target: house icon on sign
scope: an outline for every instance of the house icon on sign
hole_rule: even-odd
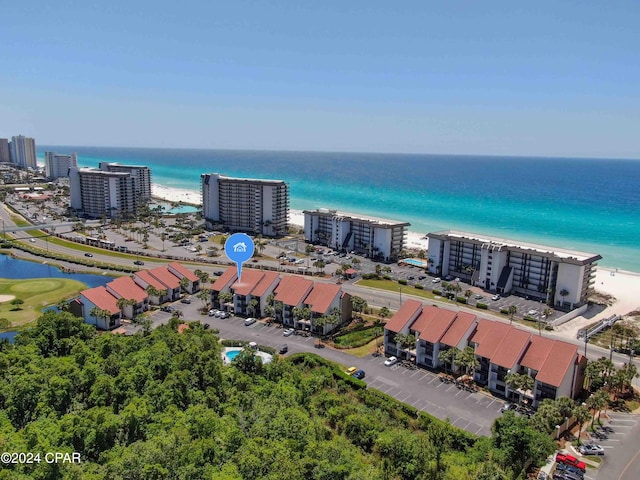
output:
[[[247,247],[245,243],[244,242],[240,242],[232,246],[234,252],[239,253],[244,253],[247,251]]]

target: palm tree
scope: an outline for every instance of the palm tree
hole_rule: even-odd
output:
[[[578,423],[579,427],[577,438],[578,445],[580,445],[580,439],[583,425],[591,418],[591,414],[588,408],[584,406],[580,405],[575,407],[573,411],[573,415]]]
[[[166,249],[165,248],[165,242],[167,238],[167,234],[163,232],[160,236],[160,238],[162,242],[162,251],[163,253]]]
[[[100,309],[97,307],[92,307],[89,313],[90,315],[91,316],[95,318],[95,325],[97,325],[97,321],[101,314],[101,309]]]
[[[564,306],[564,298],[569,295],[570,292],[565,288],[564,288],[560,290],[559,294],[562,298],[562,303]]]
[[[189,290],[187,290],[190,283],[189,279],[185,278],[187,277],[182,277],[180,280],[180,286],[183,291],[187,292]]]
[[[196,297],[203,302],[203,307],[204,309],[208,309],[210,303],[211,295],[211,290],[204,288],[206,289],[202,289],[197,293]]]
[[[409,333],[408,334],[398,333],[395,337],[395,341],[396,345],[400,347],[400,349],[405,350],[408,359],[409,354],[406,350],[410,350],[416,346],[416,336]]]
[[[461,351],[457,347],[453,347],[448,349],[440,351],[438,355],[438,360],[443,363],[445,368],[445,372],[448,373],[448,365],[451,364],[452,370],[456,359]]]
[[[464,295],[467,300],[472,296],[472,291],[470,289],[466,289],[468,290],[465,290]]]
[[[365,311],[366,310],[368,306],[366,301],[362,298],[358,296],[352,296],[351,299],[352,307],[353,311],[359,314]]]
[[[511,325],[513,321],[513,319],[514,317],[517,312],[517,306],[515,305],[510,305],[508,309],[510,321]]]
[[[465,368],[465,373],[468,375],[472,375],[475,370],[480,364],[480,363],[475,354],[473,347],[467,346],[456,355],[455,359],[455,363]]]
[[[386,306],[382,306],[384,307],[381,307],[378,313],[378,314],[382,319],[386,318],[390,315],[390,311]]]
[[[222,307],[226,304],[227,304],[233,300],[233,294],[230,292],[223,292],[218,295],[218,299],[220,304],[220,307]]]
[[[505,382],[508,386],[514,390],[518,390],[524,392],[531,390],[534,386],[534,379],[528,375],[524,374],[512,373],[508,373],[505,378]],[[520,401],[522,403],[522,395],[519,395]]]
[[[313,263],[313,265],[317,270],[319,272],[324,273],[325,263],[323,260],[319,259]]]
[[[260,316],[257,314],[260,303],[257,299],[253,298],[248,302],[247,308],[251,310],[252,314],[252,316]]]
[[[553,309],[552,309],[548,307],[543,310],[542,314],[546,320],[547,319],[553,314]]]
[[[591,395],[586,401],[586,405],[592,412],[592,425],[595,421],[595,416],[597,410],[598,413],[598,420],[600,417],[600,411],[608,405],[609,397],[607,393],[601,390]]]

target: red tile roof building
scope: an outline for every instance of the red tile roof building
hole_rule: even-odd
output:
[[[120,311],[116,303],[116,297],[110,294],[104,286],[97,287],[85,290],[80,293],[80,301],[83,307],[82,312],[85,323],[96,325],[97,328],[103,330],[110,330],[120,326],[120,320],[121,316]],[[105,316],[95,314],[94,307],[105,314]]]
[[[578,352],[577,346],[558,340],[551,340],[501,322],[484,319],[477,319],[475,315],[465,312],[457,312],[433,306],[426,306],[414,300],[408,300],[385,326],[385,350],[387,354],[411,359],[420,365],[430,368],[440,368],[443,364],[438,358],[439,353],[449,348],[463,349],[469,345],[474,349],[480,364],[474,373],[474,379],[479,383],[488,387],[491,391],[517,401],[529,399],[536,406],[543,398],[556,398],[563,396],[574,398],[579,392],[583,382],[585,359]],[[534,378],[534,389],[529,392],[514,391],[504,382],[509,373],[529,374]],[[417,335],[418,340],[416,348],[405,349],[395,343],[396,333],[412,333]]]

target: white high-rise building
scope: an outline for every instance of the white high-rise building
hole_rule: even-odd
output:
[[[406,230],[410,223],[353,215],[323,208],[312,211],[304,211],[304,221],[305,241],[322,244],[339,251],[353,251],[378,260],[387,261],[393,261],[397,260],[404,248]]]
[[[10,162],[11,160],[9,148],[9,143],[8,139],[4,138],[0,138],[0,163],[5,162]]]
[[[136,194],[134,177],[129,173],[121,172],[108,172],[96,169],[71,167],[69,171],[70,187],[70,206],[81,215],[91,218],[99,218],[103,216],[107,218],[122,217],[135,214],[136,208]]]
[[[135,190],[139,203],[143,204],[151,200],[151,172],[149,168],[145,166],[124,165],[117,163],[99,162],[99,169],[104,171],[129,173],[134,180]]]
[[[279,236],[287,233],[289,208],[289,191],[288,186],[283,180],[273,180],[234,178],[215,173],[201,175],[202,183],[203,216],[209,225],[220,224],[232,231],[240,231],[269,236]]]
[[[77,167],[77,153],[67,154],[59,154],[52,152],[45,152],[44,156],[45,160],[45,176],[51,180],[56,180],[57,178],[69,176],[68,172],[71,167]]]
[[[35,139],[21,135],[12,137],[11,144],[10,143],[11,162],[14,163],[23,168],[31,168],[35,169],[37,167],[36,154],[36,150]]]

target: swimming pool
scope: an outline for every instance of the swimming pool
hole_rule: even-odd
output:
[[[423,261],[416,259],[408,258],[401,261],[407,264],[423,268],[427,268],[427,263]]]
[[[223,363],[226,365],[231,363],[243,349],[239,347],[225,347],[222,353]],[[258,350],[254,353],[262,359],[263,364],[269,364],[272,360],[272,355]]]

